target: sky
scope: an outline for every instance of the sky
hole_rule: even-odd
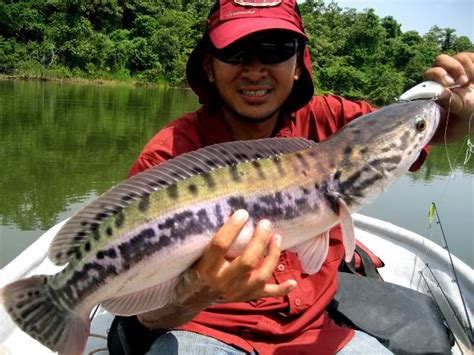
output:
[[[354,8],[361,11],[367,8],[373,8],[378,16],[382,18],[388,16],[394,17],[401,26],[403,32],[411,30],[415,30],[421,35],[426,34],[435,24],[441,28],[455,28],[457,36],[466,36],[470,38],[471,42],[474,42],[474,0],[334,0],[342,8]],[[329,0],[324,2],[329,4]]]

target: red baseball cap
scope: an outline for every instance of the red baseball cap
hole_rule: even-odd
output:
[[[272,29],[272,30],[279,29],[295,32],[306,40],[308,39],[304,32],[301,18],[297,10],[296,0],[220,0],[216,2],[217,10],[211,13],[207,20],[207,30],[210,38],[213,44],[216,48],[222,48],[227,46],[233,42],[250,34],[255,32]]]
[[[204,57],[209,51],[209,40],[216,48],[222,48],[244,37],[259,31],[272,30],[283,30],[292,32],[307,42],[308,38],[305,33],[296,0],[216,0],[206,21],[206,31],[202,39],[193,50],[188,59],[186,70],[187,83],[198,96],[201,103],[211,108],[219,101],[219,97],[213,84],[210,84],[203,67]],[[294,83],[292,91],[282,107],[284,111],[290,113],[299,109],[309,102],[314,92],[314,86],[312,80],[312,64],[308,48],[304,47],[302,72],[299,79]]]

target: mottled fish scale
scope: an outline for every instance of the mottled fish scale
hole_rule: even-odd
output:
[[[243,197],[233,197],[225,201],[225,207],[218,204],[227,196],[235,194],[235,189],[215,189],[202,196],[198,196],[204,205],[208,198],[218,200],[212,208],[216,211],[217,205],[219,216],[213,216],[204,209],[199,209],[195,216],[188,210],[177,212],[182,207],[192,204],[200,206],[189,194],[181,197],[179,203],[168,198],[169,206],[166,206],[166,192],[159,191],[143,199],[136,201],[128,207],[129,211],[126,217],[135,223],[124,223],[124,229],[118,231],[121,235],[120,240],[108,243],[108,249],[99,251],[95,256],[80,259],[81,267],[72,261],[71,266],[74,270],[73,277],[67,269],[62,273],[57,275],[51,283],[56,287],[69,286],[64,288],[70,298],[82,300],[103,283],[107,283],[108,278],[127,271],[130,264],[145,261],[148,255],[152,255],[157,251],[156,246],[169,246],[163,240],[171,239],[175,244],[178,235],[182,241],[189,234],[206,234],[210,236],[216,232],[222,221],[238,208],[246,208],[254,215],[254,219],[264,218],[281,219],[290,219],[307,212],[303,207],[301,198],[294,200],[292,208],[281,206],[286,213],[277,213],[274,207],[281,208],[275,202],[271,202],[270,193],[265,194],[266,190],[275,192],[275,185],[262,182],[260,176],[249,173],[245,175],[247,184],[255,189],[255,193],[264,194],[256,204],[242,205]],[[216,171],[219,186],[227,187],[232,186],[224,169],[220,174]],[[267,170],[272,174],[271,167],[275,168],[273,160],[268,159],[260,161],[263,166],[269,165]],[[167,220],[174,220],[174,224],[183,227],[177,230],[175,226],[165,225]],[[290,160],[294,158],[290,153],[282,159]],[[100,229],[106,229],[110,227],[105,222]],[[171,236],[165,236],[167,229],[172,231]],[[147,210],[140,207],[146,201]],[[192,184],[193,179],[199,179],[199,175],[189,180]],[[196,226],[207,227],[196,230]],[[158,225],[158,229],[154,228],[151,224]],[[252,196],[252,192],[248,192],[247,196]],[[280,187],[287,184],[280,182]],[[268,206],[269,202],[272,206],[273,210]],[[197,246],[196,250],[200,250],[201,246]],[[301,154],[297,159],[301,161]],[[242,170],[246,170],[243,163]],[[312,185],[311,180],[306,183]],[[211,223],[211,219],[218,222]],[[151,240],[156,237],[156,242]],[[298,170],[292,173],[298,174]],[[291,180],[287,180],[290,186]],[[155,218],[162,215],[160,219]],[[167,216],[168,211],[171,216]]]
[[[246,141],[242,142],[230,142],[222,144],[218,147],[212,146],[204,148],[194,152],[184,154],[172,161],[166,162],[160,165],[160,169],[153,168],[119,185],[95,201],[84,210],[72,217],[58,234],[49,249],[49,258],[54,262],[60,265],[65,264],[72,254],[70,251],[81,245],[84,239],[93,234],[96,221],[90,221],[91,216],[96,216],[100,214],[105,214],[109,217],[113,216],[117,211],[126,207],[144,195],[172,186],[181,180],[192,175],[196,175],[195,171],[199,168],[204,174],[217,168],[227,166],[222,152],[233,151],[246,151],[246,155],[252,159],[257,159],[274,155],[276,151],[283,154],[314,145],[316,143],[303,139],[292,139],[285,144],[279,139],[275,139],[270,143],[276,147],[268,148],[269,142]],[[182,162],[188,162],[195,158],[206,165],[186,165],[189,171],[183,171]],[[71,234],[74,230],[78,241],[71,241]],[[151,186],[152,181],[159,183],[159,186]],[[173,197],[173,191],[168,190],[169,195]],[[140,194],[135,188],[136,184],[139,188]],[[236,145],[239,149],[231,149]],[[174,168],[181,172],[177,174]]]
[[[99,226],[98,231],[95,235],[100,235],[100,239],[90,238],[76,250],[82,250],[87,254],[87,248],[94,254],[96,250],[115,242],[112,235],[120,235],[120,241],[127,241],[126,235],[140,226],[144,226],[150,221],[154,221],[157,217],[199,201],[203,202],[235,194],[235,181],[224,167],[216,170],[213,175],[216,187],[211,189],[203,176],[199,174],[182,181],[177,182],[176,198],[170,196],[166,189],[160,189],[138,200],[133,201],[125,209],[126,217],[122,214],[118,214],[106,220]],[[242,172],[242,179],[238,184],[240,189],[244,190],[249,195],[256,192],[274,191],[276,186],[281,189],[294,184],[293,180],[288,178],[281,181],[274,179],[270,181],[264,181],[251,162],[241,163],[237,169]],[[258,162],[261,168],[267,171],[269,177],[278,175],[278,168],[272,159],[262,159]],[[62,278],[68,279],[68,270],[77,268],[80,263],[84,264],[91,261],[84,254],[79,258],[71,259],[67,269],[62,272]],[[296,159],[291,153],[281,158],[284,165],[288,161]],[[230,213],[239,208],[236,204],[231,212],[222,217],[227,218]],[[195,186],[196,192],[189,191],[189,186]],[[57,276],[56,282],[60,283],[61,277]],[[290,176],[300,173],[296,170]],[[298,166],[297,160],[294,165],[297,170]],[[309,180],[308,185],[313,183]],[[118,218],[121,222],[117,223]]]
[[[96,267],[104,262],[98,255],[102,256],[104,252],[100,252],[95,257],[94,254],[96,249],[101,249],[105,245],[110,244],[109,240],[113,235],[121,234],[120,240],[126,242],[128,238],[141,233],[141,231],[136,231],[127,235],[126,233],[138,226],[143,226],[148,221],[166,212],[168,208],[175,209],[195,202],[192,197],[203,200],[234,193],[234,189],[223,190],[219,189],[213,189],[211,194],[198,194],[198,188],[202,191],[206,190],[207,183],[203,182],[203,186],[199,187],[199,175],[176,184],[176,194],[180,196],[179,200],[170,197],[166,190],[157,191],[149,196],[133,202],[125,209],[126,219],[123,213],[119,213],[116,217],[103,222],[93,236],[84,243],[82,248],[76,248],[75,258],[71,259],[70,264],[62,273],[57,275],[52,282],[56,287],[61,287],[67,283],[75,282],[78,277],[87,278],[91,265]],[[247,184],[243,184],[241,188],[245,189],[247,185],[260,190],[273,186],[264,181],[264,186],[258,187],[262,184],[260,175],[246,174],[251,179],[246,179]],[[107,272],[102,271],[99,277],[92,278],[90,282],[97,283],[100,278],[104,284],[108,279],[102,276],[114,276],[123,270],[115,264],[107,266]],[[213,175],[218,186],[225,187],[233,186],[224,167],[221,172]],[[270,176],[278,173],[269,168],[278,169],[273,160],[266,162],[262,158],[261,165],[270,165],[266,168]],[[120,246],[109,247],[108,252],[113,253],[113,257],[121,257]],[[185,184],[196,186],[196,191],[192,193],[181,193]],[[78,269],[71,281],[68,269]],[[117,217],[126,220],[117,226]],[[81,271],[84,266],[89,268],[87,272]],[[88,258],[86,254],[91,250],[91,254]],[[290,153],[285,159],[291,159]],[[245,165],[239,169],[245,171]],[[71,296],[77,297],[76,291]],[[127,221],[134,221],[130,225]],[[293,173],[298,174],[298,170]],[[285,182],[280,184],[284,186]]]

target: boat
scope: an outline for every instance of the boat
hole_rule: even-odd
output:
[[[353,216],[356,238],[382,259],[385,265],[377,270],[385,281],[412,289],[432,296],[435,300],[455,338],[451,351],[452,354],[473,354],[471,319],[474,307],[474,273],[472,268],[440,246],[420,235],[385,221],[355,213]],[[66,221],[63,221],[50,229],[6,266],[0,270],[0,287],[19,279],[36,274],[53,274],[62,269],[54,264],[47,258],[48,247],[57,232]],[[2,307],[0,307],[0,354],[53,354],[50,350],[20,330],[13,322]],[[91,331],[84,354],[107,354],[107,333],[114,316],[99,307],[95,312],[91,327]]]

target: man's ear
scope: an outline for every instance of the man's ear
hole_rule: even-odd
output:
[[[214,77],[213,70],[212,59],[211,55],[207,54],[204,56],[203,65],[203,70],[207,77],[209,82],[212,83],[214,82]]]
[[[296,64],[294,75],[294,80],[298,80],[300,78],[302,71],[302,66],[303,64],[298,60]]]

